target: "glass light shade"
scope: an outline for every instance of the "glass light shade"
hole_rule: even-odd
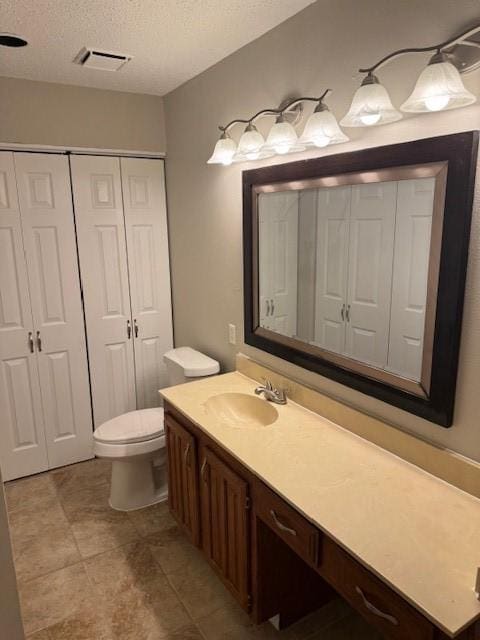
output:
[[[239,141],[237,153],[235,157],[236,160],[254,160],[259,158],[261,150],[266,141],[263,136],[253,124],[249,123],[246,128]]]
[[[369,74],[354,95],[349,111],[340,122],[341,126],[352,127],[358,127],[387,124],[400,120],[402,116],[400,112],[396,110],[391,101],[387,91],[384,86],[380,84],[377,78]]]
[[[236,152],[237,146],[234,140],[225,133],[224,132],[216,144],[212,155],[207,162],[209,164],[217,164],[228,165],[232,163],[235,152]]]
[[[272,150],[276,153],[282,155],[298,149],[298,137],[294,127],[280,116],[272,127],[268,135],[265,145],[266,148]]]
[[[417,113],[433,112],[458,108],[470,105],[476,101],[476,97],[465,88],[459,72],[455,66],[450,62],[445,54],[437,54],[432,59],[427,67],[422,71],[410,96],[400,107],[402,111]]]
[[[303,133],[299,141],[308,146],[324,147],[333,144],[337,144],[346,142],[350,139],[342,132],[334,115],[330,112],[326,106],[321,104],[308,119]]]

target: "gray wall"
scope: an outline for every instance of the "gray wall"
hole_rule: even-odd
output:
[[[0,638],[7,640],[23,640],[24,636],[23,627],[21,619],[16,580],[12,556],[10,538],[3,485],[0,472]]]
[[[95,89],[83,87],[1,77],[0,82],[0,143],[28,144],[160,152],[165,152],[165,133],[162,97]]]
[[[475,204],[454,427],[446,430],[400,410],[241,344],[243,313],[242,299],[241,172],[245,165],[236,165],[228,168],[205,165],[216,141],[217,126],[235,117],[248,116],[263,107],[276,105],[289,95],[317,95],[327,87],[334,91],[329,104],[339,117],[344,114],[361,77],[356,71],[359,66],[371,64],[388,52],[398,48],[436,43],[478,20],[478,2],[474,0],[361,0],[321,0],[166,96],[165,103],[168,140],[167,182],[171,243],[175,332],[177,345],[192,345],[219,359],[225,369],[233,369],[235,352],[241,350],[291,376],[425,438],[480,460],[480,396],[478,389],[480,366],[480,217],[479,199]],[[477,128],[480,121],[480,106],[473,106],[463,110],[408,118],[398,123],[361,131],[349,131],[352,142],[320,151],[316,155],[345,152],[356,149]],[[396,60],[379,74],[397,106],[406,98],[427,58],[422,54]],[[228,344],[227,323],[237,324],[239,343],[235,348]],[[466,77],[466,84],[478,95],[480,91],[480,73],[476,72]]]

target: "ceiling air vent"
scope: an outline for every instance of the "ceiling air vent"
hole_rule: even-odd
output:
[[[99,70],[113,71],[117,71],[119,70],[132,59],[132,56],[93,49],[89,49],[84,46],[73,61],[81,66]]]

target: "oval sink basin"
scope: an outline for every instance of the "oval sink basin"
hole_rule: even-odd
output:
[[[208,413],[216,418],[223,423],[233,427],[258,427],[267,426],[273,423],[277,419],[278,415],[277,409],[267,401],[261,398],[241,393],[223,393],[209,398],[205,403],[205,408]]]

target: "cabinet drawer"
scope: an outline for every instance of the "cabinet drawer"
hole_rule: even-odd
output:
[[[434,628],[432,624],[410,605],[381,581],[374,576],[331,540],[326,537],[323,542],[322,566],[319,573],[370,623],[392,640],[432,640],[434,636]]]
[[[301,557],[310,564],[316,567],[318,563],[319,552],[320,534],[318,530],[300,514],[277,495],[260,482],[255,484],[254,501],[254,508],[256,516],[260,518]]]

